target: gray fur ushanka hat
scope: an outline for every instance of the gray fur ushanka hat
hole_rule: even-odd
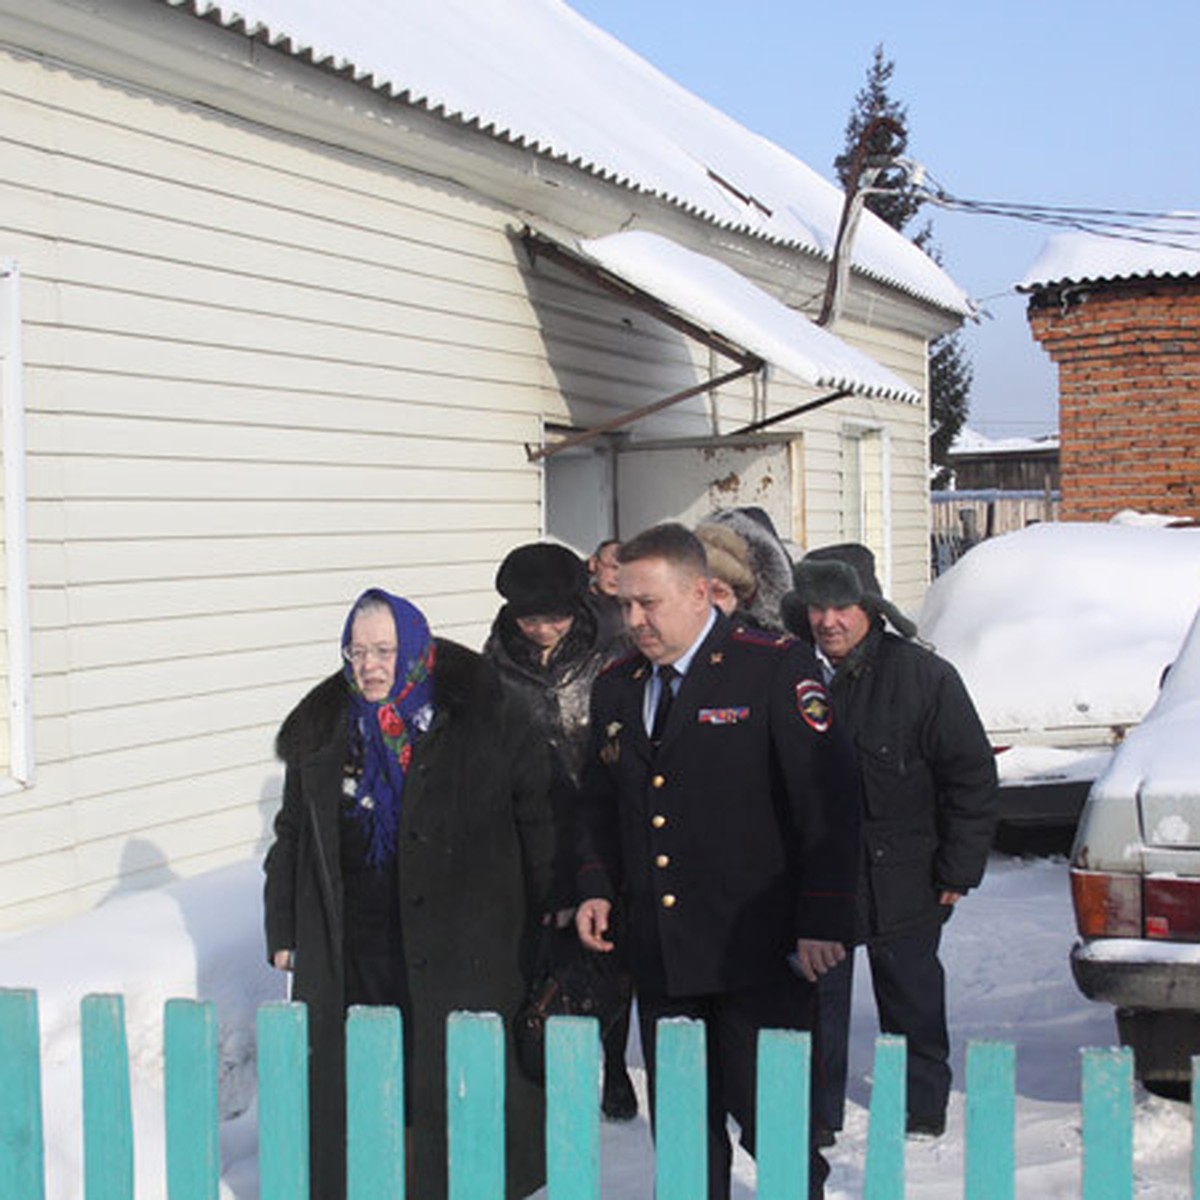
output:
[[[822,608],[858,605],[873,616],[882,616],[905,638],[913,638],[917,631],[915,623],[884,597],[875,572],[874,557],[869,548],[858,543],[844,543],[811,550],[793,569],[793,589],[782,598],[781,609],[785,624],[790,631],[806,639],[811,638],[808,616],[808,606]]]

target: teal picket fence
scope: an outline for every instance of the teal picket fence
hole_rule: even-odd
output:
[[[392,1009],[352,1009],[347,1024],[348,1200],[404,1200],[402,1044],[399,1014]],[[217,1200],[219,1183],[216,1014],[211,1003],[171,999],[164,1012],[167,1193],[169,1200]],[[504,1029],[496,1015],[459,1013],[449,1017],[447,1047],[450,1200],[499,1200],[504,1194],[503,1082]],[[81,1027],[84,1193],[88,1200],[134,1200],[134,1147],[123,999],[95,994],[82,1000]],[[297,1003],[266,1004],[257,1012],[260,1200],[308,1200],[306,1009]],[[550,1024],[547,1047],[547,1189],[550,1200],[600,1200],[599,1038],[592,1019],[556,1018]],[[7,1200],[45,1200],[37,996],[32,990],[0,990],[0,1196]],[[704,1038],[698,1023],[674,1019],[661,1025],[654,1200],[702,1200],[706,1195]],[[809,1038],[806,1033],[766,1031],[759,1044],[757,1195],[763,1200],[799,1200],[807,1195]],[[1014,1200],[1015,1053],[1011,1043],[975,1042],[967,1049],[964,1188],[966,1200]],[[1082,1054],[1082,1193],[1084,1200],[1128,1200],[1133,1194],[1133,1069],[1128,1050],[1091,1049]],[[904,1040],[884,1036],[876,1044],[863,1190],[865,1200],[900,1200],[904,1195]],[[1193,1167],[1192,1194],[1200,1198],[1200,1167]]]

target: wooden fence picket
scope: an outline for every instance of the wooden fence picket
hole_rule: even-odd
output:
[[[657,1068],[655,1109],[656,1139],[655,1200],[693,1200],[707,1195],[707,1104],[705,1031],[702,1022],[684,1018],[669,1018],[657,1022]]]
[[[310,1175],[308,1145],[309,1129],[307,1011],[302,1003],[272,1002],[261,1005],[257,1015],[257,1042],[259,1097],[259,1166],[260,1200],[309,1200]]]
[[[352,1007],[347,1021],[346,1036],[347,1154],[347,1200],[403,1200],[405,1193],[405,1161],[402,1015],[396,1008]]]
[[[1015,1050],[1011,1043],[979,1042],[967,1047],[966,1082],[965,1194],[971,1200],[1013,1200],[1015,1185]]]
[[[123,999],[116,995],[88,995],[80,1002],[81,1032],[84,1173],[84,1193],[87,1200],[133,1200],[134,1162],[131,1097]]]
[[[1133,1194],[1133,1058],[1128,1046],[1118,1049],[1089,1048],[1083,1051],[1082,1078],[1083,1177],[1083,1200],[1130,1200]]]
[[[39,1024],[36,992],[26,989],[0,989],[0,1195],[7,1200],[45,1200]]]
[[[552,1017],[547,1026],[546,1065],[547,1187],[549,1200],[600,1200],[600,1043],[598,1022],[592,1017]]]
[[[903,1200],[905,1185],[904,1147],[905,1143],[906,1083],[906,1046],[903,1037],[884,1035],[877,1038],[875,1046],[874,1077],[870,1100],[863,1200]]]
[[[218,1200],[220,1171],[217,1024],[214,1004],[186,999],[170,999],[164,1008],[164,1104],[167,1188],[168,1200]]]
[[[504,1025],[497,1015],[459,1012],[451,1013],[447,1023],[447,1087],[449,1170],[449,1200],[494,1200],[505,1195],[504,1099]]]
[[[810,1118],[809,1101],[811,1038],[807,1032],[767,1030],[760,1034],[757,1059],[756,1142],[757,1192],[761,1200],[801,1200],[808,1195]]]

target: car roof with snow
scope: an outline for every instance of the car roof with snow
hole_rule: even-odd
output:
[[[1129,523],[1063,523],[1040,524],[979,543],[930,586],[918,619],[919,636],[958,668],[989,731],[1073,730],[1136,725],[1156,701],[1163,670],[1176,659],[1200,600],[1200,529]]]

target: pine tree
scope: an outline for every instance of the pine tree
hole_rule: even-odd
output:
[[[859,141],[871,123],[883,117],[894,123],[894,128],[877,127],[867,144],[867,156],[894,157],[903,154],[907,144],[907,108],[890,97],[888,89],[894,70],[894,61],[884,58],[883,45],[877,45],[864,87],[856,94],[855,104],[845,128],[845,149],[834,161],[835,170],[844,190],[848,190],[856,182],[850,178]],[[864,205],[895,229],[902,230],[920,208],[920,200],[915,197],[902,167],[887,167],[871,186],[888,190],[869,194]]]
[[[952,477],[947,452],[967,418],[973,373],[958,328],[933,341],[929,350],[929,381],[930,457],[933,470],[932,487],[940,489],[949,486]],[[877,45],[864,87],[859,90],[845,132],[845,149],[833,162],[843,188],[848,190],[859,181],[851,179],[856,151],[861,137],[874,120],[887,119],[868,140],[867,155],[897,158],[906,149],[908,136],[907,107],[891,98],[888,90],[896,64],[885,57],[883,45]],[[873,192],[866,197],[865,206],[898,231],[903,231],[921,205],[901,167],[888,167],[872,183],[873,188],[886,188],[887,192]],[[928,223],[911,239],[941,265],[941,254],[932,241],[932,228]]]
[[[936,490],[944,490],[952,485],[953,470],[949,462],[949,450],[968,417],[973,371],[962,342],[961,330],[957,328],[932,341],[929,350],[930,436],[931,486]],[[927,223],[913,240],[941,266],[942,260],[941,250],[932,242],[932,227]]]

